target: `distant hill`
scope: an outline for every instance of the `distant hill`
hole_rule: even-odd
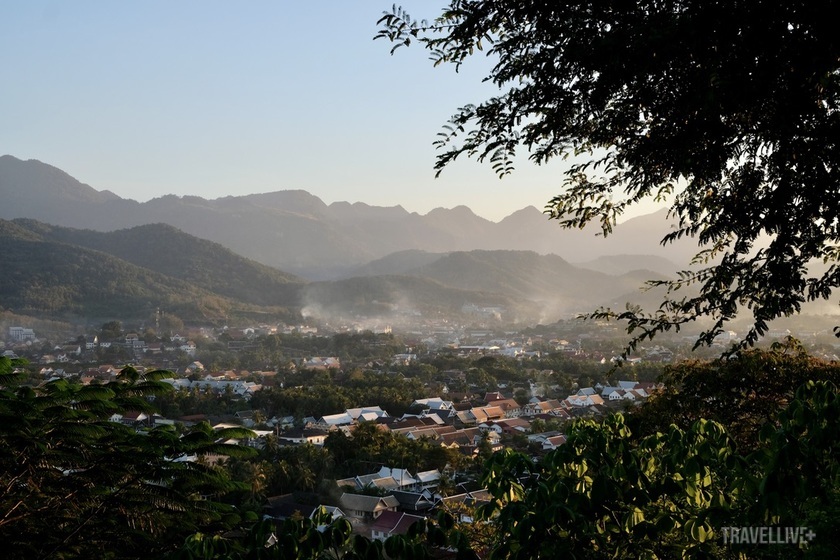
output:
[[[469,305],[480,307],[498,306],[505,309],[503,319],[510,322],[531,321],[539,315],[539,307],[532,302],[499,294],[453,288],[427,278],[404,276],[373,276],[312,283],[305,286],[302,304],[302,315],[339,320],[363,319],[372,324],[403,320],[416,323],[424,318],[461,317],[470,313],[464,309]]]
[[[432,253],[420,250],[406,250],[393,253],[360,266],[349,270],[345,273],[347,277],[387,275],[400,275],[408,273],[417,268],[434,262],[447,254],[445,253]]]
[[[187,321],[204,322],[218,321],[240,310],[245,311],[250,309],[229,299],[196,287],[188,283],[135,265],[98,251],[45,239],[35,239],[23,228],[10,227],[8,222],[0,222],[0,251],[3,255],[4,271],[0,278],[0,300],[5,309],[22,315],[69,320],[97,320],[117,317],[122,318],[142,319],[152,317],[156,308],[161,308]]]
[[[108,191],[98,191],[54,167],[35,160],[23,161],[8,155],[0,158],[0,219],[29,218],[66,227],[111,231],[164,222],[196,237],[216,242],[240,255],[272,267],[312,280],[347,277],[358,267],[397,252],[413,250],[434,253],[479,250],[522,250],[545,254],[554,253],[571,262],[589,261],[603,255],[650,254],[682,263],[697,251],[690,239],[661,248],[659,241],[670,229],[664,211],[633,219],[618,226],[615,234],[605,239],[597,236],[597,226],[578,230],[563,230],[533,206],[519,210],[497,223],[478,217],[468,208],[436,209],[423,216],[399,207],[378,207],[360,203],[337,202],[329,205],[305,191],[292,190],[208,200],[195,196],[165,196],[142,203],[124,199]]]
[[[452,253],[407,273],[412,275],[430,278],[449,286],[486,292],[503,294],[518,300],[532,301],[542,308],[541,318],[565,316],[580,312],[590,311],[593,306],[605,298],[638,289],[642,282],[632,277],[616,277],[576,267],[555,255],[541,255],[526,251],[474,251]]]
[[[667,277],[675,277],[677,271],[687,268],[685,263],[681,266],[668,259],[653,255],[623,254],[625,255],[605,255],[589,261],[574,263],[576,266],[613,275],[619,275],[638,270],[644,270],[653,271],[660,275]]]
[[[293,275],[285,273],[240,256],[218,244],[192,236],[166,224],[154,224],[107,232],[101,232],[53,226],[32,220],[15,220],[14,224],[40,236],[45,240],[79,246],[103,252],[143,268],[186,282],[193,286],[246,303],[264,306],[286,306],[297,301],[299,288],[305,281]]]
[[[300,313],[331,322],[363,319],[372,322],[414,321],[431,317],[465,318],[487,312],[498,320],[529,323],[551,321],[595,308],[598,303],[615,298],[632,298],[645,279],[658,276],[652,271],[637,271],[617,277],[573,266],[556,255],[542,255],[528,251],[476,251],[436,254],[419,251],[402,251],[363,266],[369,274],[335,281],[308,282],[234,254],[219,244],[197,238],[166,225],[157,224],[107,232],[59,227],[27,219],[0,222],[0,246],[7,264],[0,286],[0,301],[11,312],[65,320],[75,318],[147,318],[158,307],[187,321],[212,322],[264,312],[289,318]]]
[[[505,307],[511,317],[532,322],[543,322],[590,311],[607,299],[624,298],[622,302],[639,300],[644,297],[640,289],[646,279],[659,279],[663,277],[652,271],[638,271],[619,276],[614,276],[577,267],[554,255],[540,255],[531,251],[475,251],[440,254],[412,251],[399,252],[377,260],[357,269],[359,277],[331,282],[316,282],[305,287],[308,305],[313,313],[323,313],[331,306],[339,306],[346,314],[347,302],[357,302],[356,310],[366,306],[369,313],[374,309],[403,312],[412,309],[448,313],[461,309],[464,305]]]

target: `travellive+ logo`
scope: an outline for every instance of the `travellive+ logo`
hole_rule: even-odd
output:
[[[743,544],[760,545],[791,544],[796,545],[807,544],[815,538],[816,534],[809,527],[784,527],[762,526],[751,526],[747,527],[722,527],[723,544]]]

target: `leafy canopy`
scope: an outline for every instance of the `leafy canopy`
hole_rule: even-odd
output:
[[[566,173],[563,192],[549,202],[545,211],[565,227],[581,227],[593,220],[609,235],[618,217],[640,200],[675,195],[670,211],[678,226],[662,239],[664,244],[685,236],[695,236],[701,248],[690,269],[669,283],[666,302],[653,314],[630,307],[622,313],[602,309],[595,316],[625,319],[633,339],[630,345],[704,316],[715,320],[696,342],[707,345],[740,310],[752,313],[753,325],[743,344],[753,344],[767,329],[767,321],[798,312],[805,301],[826,298],[840,282],[840,269],[834,263],[824,272],[810,277],[806,268],[812,260],[836,261],[840,239],[840,169],[838,94],[840,86],[840,40],[833,25],[839,10],[835,2],[793,1],[709,2],[705,0],[644,0],[633,2],[578,0],[563,2],[488,0],[451,0],[434,22],[416,21],[397,6],[382,16],[377,38],[389,39],[396,48],[418,42],[428,49],[435,64],[452,63],[457,68],[480,49],[496,63],[486,79],[499,87],[499,96],[459,108],[440,136],[437,173],[462,154],[489,162],[500,177],[512,172],[515,152],[523,147],[538,165],[556,157],[577,156]],[[692,285],[697,295],[680,296],[676,289]]]
[[[189,458],[209,455],[245,457],[253,455],[253,449],[221,442],[231,438],[252,436],[252,432],[239,428],[217,431],[204,422],[181,434],[171,425],[139,431],[114,420],[114,415],[153,411],[148,398],[173,388],[160,380],[172,373],[157,370],[142,375],[131,367],[125,368],[116,381],[98,385],[83,385],[58,378],[34,388],[22,384],[27,375],[19,373],[25,364],[0,356],[0,536],[4,558],[152,558],[177,549],[187,536],[199,530],[228,530],[239,522],[238,514],[218,499],[237,487],[222,470]]]
[[[835,558],[838,552],[836,521],[840,465],[837,460],[837,435],[832,425],[840,409],[836,385],[823,381],[805,383],[796,390],[793,399],[759,429],[759,448],[744,455],[723,424],[701,418],[684,429],[672,424],[663,432],[633,434],[622,414],[613,414],[600,423],[588,419],[575,422],[568,432],[568,441],[537,463],[526,456],[508,451],[496,454],[488,461],[483,481],[494,499],[479,509],[478,518],[496,525],[496,539],[488,556],[489,560],[569,557],[577,558]],[[728,527],[807,526],[815,534],[794,543],[760,546],[726,542],[724,535]]]

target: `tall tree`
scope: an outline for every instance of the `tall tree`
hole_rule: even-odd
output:
[[[753,325],[742,344],[751,345],[766,331],[769,320],[798,312],[805,301],[828,297],[840,283],[840,269],[836,264],[840,240],[840,41],[833,24],[840,12],[838,2],[809,0],[725,2],[701,0],[641,0],[635,2],[508,0],[451,0],[433,22],[415,21],[399,7],[384,14],[377,37],[392,41],[394,49],[417,41],[430,51],[434,64],[453,63],[457,69],[476,53],[483,52],[495,63],[485,80],[499,86],[498,96],[459,108],[441,135],[436,166],[438,173],[462,154],[489,162],[500,177],[512,172],[515,152],[523,147],[538,165],[556,157],[577,156],[566,173],[564,191],[548,203],[547,213],[566,227],[582,227],[594,219],[608,235],[620,215],[641,200],[676,195],[670,209],[678,228],[664,236],[663,243],[694,235],[701,248],[691,268],[669,283],[667,299],[657,312],[600,310],[597,315],[626,319],[634,345],[660,332],[677,328],[702,316],[714,321],[697,339],[697,344],[709,343],[740,310],[752,313]],[[832,263],[825,271],[809,277],[808,265],[816,259]],[[694,296],[675,291],[689,285],[698,287]]]

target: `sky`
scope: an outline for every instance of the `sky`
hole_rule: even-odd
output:
[[[374,38],[377,19],[393,4],[387,0],[229,1],[197,0],[124,2],[109,0],[0,0],[0,153],[50,163],[98,190],[109,190],[122,197],[142,201],[167,194],[194,195],[209,198],[296,189],[306,190],[326,202],[345,201],[403,208],[424,214],[437,207],[469,206],[476,214],[495,221],[531,204],[540,209],[560,190],[564,161],[537,167],[523,157],[513,175],[498,180],[489,165],[462,158],[434,179],[435,138],[449,117],[463,104],[479,102],[496,93],[493,85],[482,82],[491,65],[484,56],[477,58],[457,72],[449,66],[435,68],[420,45],[389,54],[391,44]],[[441,3],[413,0],[400,3],[416,19],[433,19]]]

